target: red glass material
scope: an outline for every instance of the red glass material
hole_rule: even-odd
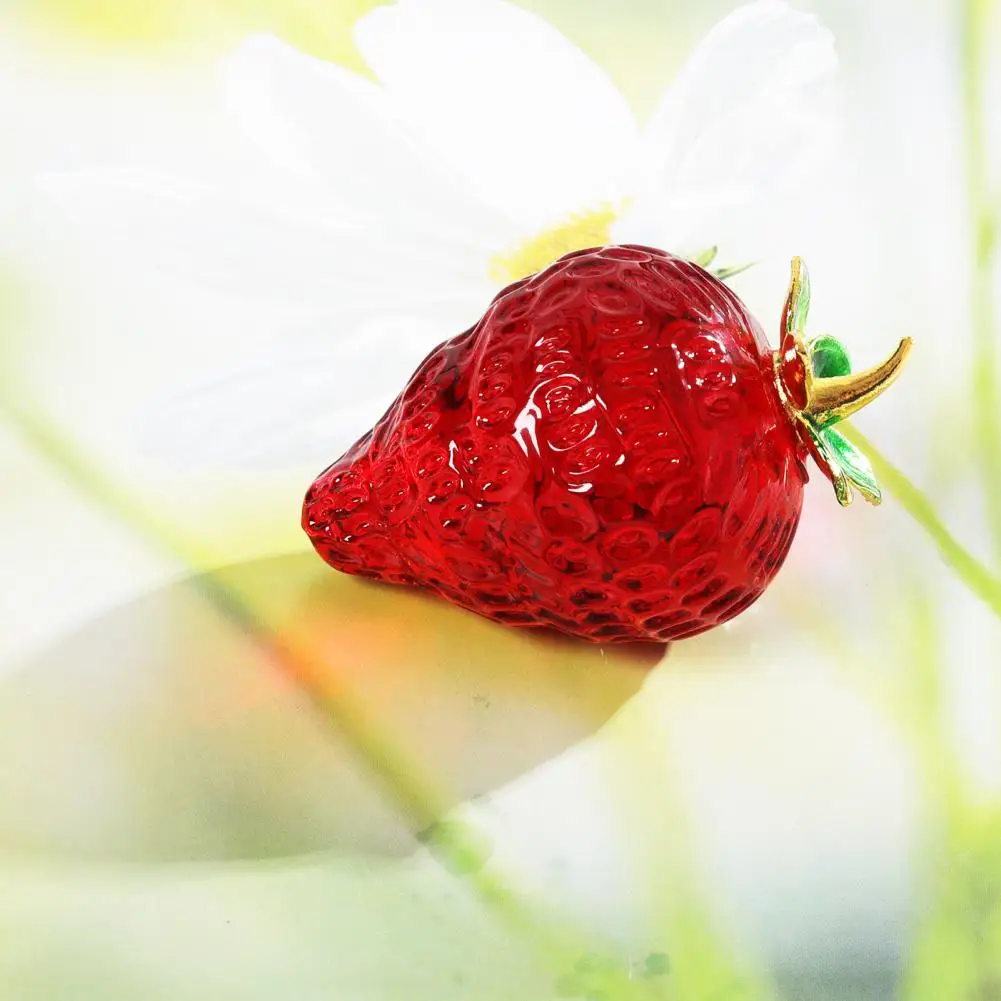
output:
[[[496,621],[527,627],[549,627],[596,642],[673,640],[694,635],[737,615],[759,597],[786,557],[800,517],[806,454],[775,388],[771,349],[757,323],[729,288],[697,266],[661,251],[637,245],[579,251],[499,293],[477,325],[433,350],[379,423],[315,481],[304,500],[303,525],[320,555],[338,570],[393,583],[415,584]]]
[[[806,365],[794,346],[783,353],[780,364],[780,374],[784,388],[795,407],[801,410],[807,406]]]

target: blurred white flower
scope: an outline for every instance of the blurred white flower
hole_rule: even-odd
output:
[[[434,344],[473,323],[499,288],[574,249],[611,242],[642,242],[689,254],[717,244],[727,264],[760,257],[774,231],[774,211],[786,203],[796,182],[830,146],[836,58],[832,36],[818,21],[778,0],[763,0],[738,9],[713,29],[688,61],[642,130],[606,73],[545,21],[503,0],[401,0],[362,19],[355,38],[379,84],[298,52],[271,37],[253,37],[222,64],[221,87],[226,109],[285,180],[283,188],[254,194],[236,177],[228,188],[128,169],[46,176],[44,186],[93,239],[112,241],[128,254],[242,297],[286,303],[290,312],[326,317],[331,339],[317,355],[292,349],[196,384],[160,403],[145,421],[147,441],[159,451],[217,462],[326,460],[376,420],[417,362]]]

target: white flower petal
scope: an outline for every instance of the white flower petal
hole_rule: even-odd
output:
[[[139,448],[175,463],[227,467],[271,467],[310,462],[320,465],[334,460],[376,423],[430,350],[444,338],[437,326],[411,318],[375,320],[321,352],[290,349],[197,381],[153,402],[140,416],[137,431]]]
[[[446,234],[455,241],[457,256],[467,247],[490,248],[511,237],[510,230],[497,213],[467,195],[448,172],[399,125],[383,90],[365,79],[342,68],[304,54],[269,36],[253,36],[220,66],[224,102],[250,139],[281,167],[326,187],[334,198],[397,232]]]
[[[653,116],[644,137],[647,177],[631,210],[615,229],[616,239],[658,243],[672,250],[691,251],[718,244],[730,264],[739,253],[759,255],[767,235],[769,214],[786,208],[796,183],[830,149],[835,133],[835,80],[837,61],[832,34],[813,16],[794,11],[783,0],[764,0],[742,7],[719,23],[699,46]]]
[[[454,168],[468,178],[473,190],[502,208],[525,229],[533,231],[564,216],[626,195],[626,174],[635,156],[636,126],[626,101],[601,69],[546,21],[503,0],[400,0],[395,5],[377,8],[359,23],[355,36],[360,49],[407,120]]]
[[[349,219],[321,215],[308,219],[271,209],[217,189],[181,179],[132,170],[107,170],[68,174],[51,174],[39,179],[44,190],[56,200],[67,218],[80,225],[91,244],[103,245],[134,258],[139,254],[161,269],[242,297],[287,303],[306,310],[331,314],[360,308],[375,313],[402,307],[430,310],[461,302],[460,315],[474,321],[492,287],[486,277],[486,256],[457,255],[451,241],[425,238],[408,242]]]

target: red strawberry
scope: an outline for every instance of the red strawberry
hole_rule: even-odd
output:
[[[550,628],[595,641],[666,641],[694,635],[737,615],[759,597],[786,557],[800,517],[807,453],[812,453],[848,504],[852,482],[873,502],[880,498],[866,461],[830,426],[884,389],[898,372],[910,342],[879,368],[850,376],[845,352],[834,338],[802,341],[809,293],[805,273],[797,259],[785,312],[782,345],[773,353],[757,322],[727,286],[697,265],[656,249],[629,245],[579,251],[500,292],[478,324],[432,351],[377,426],[316,479],[306,495],[302,523],[321,557],[341,571],[395,583],[415,584],[499,622]]]

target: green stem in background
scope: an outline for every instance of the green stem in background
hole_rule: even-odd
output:
[[[394,802],[422,826],[433,824],[443,813],[444,798],[426,777],[418,776],[416,768],[362,710],[342,685],[332,684],[320,658],[301,637],[268,626],[266,610],[256,606],[252,599],[223,584],[209,569],[213,561],[208,549],[149,512],[138,499],[87,460],[61,430],[35,412],[11,400],[9,392],[0,398],[0,412],[28,443],[84,495],[115,516],[166,557],[199,574],[207,581],[203,594],[213,607],[272,654],[274,662],[310,699],[316,709],[350,742],[385,785]]]
[[[580,954],[594,955],[606,945],[584,929],[558,927],[545,916],[535,914],[522,897],[495,873],[481,870],[489,851],[486,836],[465,821],[441,821],[450,800],[430,777],[422,773],[419,763],[391,738],[340,683],[332,682],[323,657],[301,636],[269,625],[267,609],[211,573],[211,551],[150,512],[139,499],[92,463],[54,423],[15,400],[0,383],[0,414],[28,443],[86,497],[130,527],[154,549],[205,579],[204,597],[220,613],[272,654],[275,665],[299,687],[329,724],[346,739],[382,783],[392,803],[425,831],[418,837],[447,871],[462,876],[478,898],[504,925],[529,945],[544,967],[553,970],[554,982]],[[631,969],[621,969],[614,963],[602,973],[602,984],[610,1001],[658,1001],[665,997],[666,981],[656,970],[636,981]]]
[[[852,441],[867,454],[879,479],[907,512],[935,543],[943,560],[975,595],[987,604],[996,616],[1001,620],[1001,581],[951,534],[939,517],[925,494],[884,456],[875,445],[853,426],[842,424],[841,428]]]
[[[997,217],[989,186],[988,158],[984,134],[985,124],[983,88],[986,65],[986,46],[993,0],[962,0],[963,113],[966,147],[966,183],[972,244],[969,294],[973,351],[973,369],[972,376],[976,445],[986,498],[987,514],[995,549],[995,562],[1001,565],[1001,396],[998,389],[998,363],[991,272],[997,237]]]

